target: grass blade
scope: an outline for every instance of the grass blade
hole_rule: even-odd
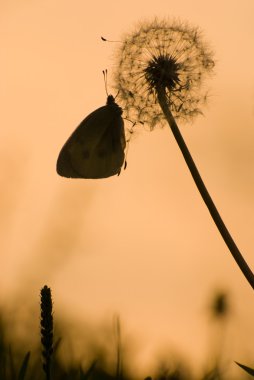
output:
[[[249,374],[254,377],[254,369],[253,369],[249,367],[244,365],[237,362],[234,362]]]
[[[24,358],[19,371],[18,380],[24,380],[25,378],[26,372],[27,370],[30,357],[30,352],[28,351]]]

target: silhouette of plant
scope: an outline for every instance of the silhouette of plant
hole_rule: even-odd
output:
[[[83,361],[81,357],[79,362],[71,360],[71,344],[64,348],[65,355],[63,357],[55,355],[61,339],[57,339],[53,346],[53,320],[51,291],[48,286],[44,286],[41,290],[41,310],[42,314],[41,321],[41,334],[43,350],[43,364],[44,374],[41,369],[40,351],[35,346],[31,355],[29,350],[24,354],[24,342],[16,339],[15,343],[16,347],[13,351],[8,340],[6,334],[6,318],[2,319],[0,309],[0,380],[43,380],[45,374],[55,380],[133,380],[142,379],[129,370],[131,363],[123,363],[123,350],[120,324],[120,320],[117,314],[114,318],[114,331],[115,341],[113,341],[113,348],[115,352],[114,360],[107,361],[112,352],[112,341],[110,340],[106,346],[88,346],[90,354],[88,360]],[[163,358],[163,360],[157,361],[157,367],[153,372],[153,376],[148,376],[143,380],[226,380],[227,378],[225,370],[220,369],[216,363],[214,367],[200,376],[193,376],[186,362],[179,357],[175,357],[168,352]],[[226,316],[228,308],[220,305],[226,302],[225,293],[218,293],[212,305],[215,317],[221,318],[221,310],[224,310],[222,314]],[[236,363],[249,374],[254,374],[253,369],[238,363]],[[98,331],[99,336],[104,331]],[[53,371],[48,370],[52,365]],[[88,343],[84,341],[84,346]],[[242,376],[238,378],[246,378]]]
[[[171,129],[197,187],[219,231],[235,260],[250,284],[254,289],[254,276],[227,229],[200,175],[176,122],[177,119],[187,121],[200,114],[202,105],[206,103],[208,94],[203,81],[210,75],[214,73],[214,61],[212,51],[203,40],[201,32],[198,28],[182,22],[155,19],[150,22],[143,22],[132,32],[123,37],[122,42],[119,46],[116,55],[117,62],[114,77],[116,90],[118,91],[118,98],[129,119],[136,123],[140,122],[147,125],[152,129],[159,123],[163,125],[167,122]]]
[[[41,290],[41,339],[42,347],[43,365],[43,369],[46,375],[46,380],[51,380],[51,359],[53,352],[53,324],[52,303],[51,292],[50,288],[45,285]]]

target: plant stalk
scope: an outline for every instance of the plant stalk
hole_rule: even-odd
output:
[[[163,112],[171,129],[179,147],[183,155],[185,161],[188,167],[198,189],[209,211],[211,216],[219,231],[224,241],[228,247],[233,257],[247,280],[254,290],[254,275],[238,248],[229,232],[220,215],[204,183],[201,177],[193,159],[184,140],[173,116],[168,107],[166,93],[164,89],[160,88],[157,92],[158,101]]]

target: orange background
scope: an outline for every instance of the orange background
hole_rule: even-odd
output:
[[[56,175],[55,166],[59,150],[72,131],[87,114],[106,103],[106,97],[102,73],[103,69],[113,70],[113,44],[101,42],[100,35],[116,41],[138,21],[158,17],[178,17],[201,27],[216,53],[216,77],[209,82],[212,95],[204,117],[200,117],[191,124],[182,126],[181,130],[206,184],[228,227],[249,264],[253,267],[254,183],[254,46],[254,0],[230,0],[207,2],[197,0],[161,1],[121,1],[43,0],[2,0],[0,5],[1,67],[0,73],[1,215],[1,257],[0,296],[2,305],[15,308],[13,301],[37,307],[39,290],[45,283],[53,289],[55,315],[63,315],[82,322],[84,318],[99,321],[119,312],[125,332],[137,339],[138,352],[135,360],[140,363],[152,358],[161,346],[174,347],[198,362],[207,355],[208,331],[206,313],[210,297],[216,289],[228,290],[235,308],[230,335],[229,360],[239,360],[247,355],[253,358],[253,327],[254,307],[252,290],[231,257],[216,229],[196,189],[170,131],[166,128],[148,132],[142,129],[131,142],[128,157],[128,167],[120,176],[102,180],[67,180]]]

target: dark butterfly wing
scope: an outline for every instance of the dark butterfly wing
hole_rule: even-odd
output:
[[[115,175],[119,173],[124,161],[125,137],[123,120],[121,116],[122,110],[117,104],[113,103],[99,108],[87,116],[80,124],[67,141],[60,152],[57,162],[57,173],[62,176],[70,178],[106,178]]]

